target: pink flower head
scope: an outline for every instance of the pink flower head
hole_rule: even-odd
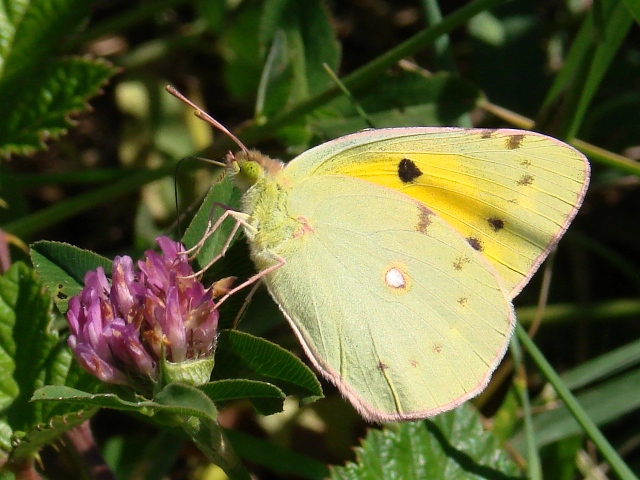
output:
[[[163,252],[145,251],[145,259],[138,262],[139,271],[135,271],[132,259],[127,256],[114,258],[111,285],[102,268],[86,273],[84,289],[69,301],[67,316],[70,328],[68,344],[81,366],[104,382],[135,386],[140,379],[157,380],[160,356],[173,363],[212,355],[215,348],[218,318],[218,312],[211,293],[193,275],[182,245],[165,237],[158,237],[157,242]]]

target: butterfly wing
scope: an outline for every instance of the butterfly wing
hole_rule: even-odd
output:
[[[284,257],[286,264],[266,276],[267,288],[287,318],[312,362],[367,419],[378,421],[389,421],[422,418],[451,409],[480,392],[505,352],[514,324],[514,314],[506,293],[493,268],[452,228],[418,201],[370,182],[336,175],[308,177],[289,191],[287,201],[288,216],[300,222],[301,228],[266,252],[259,238],[273,238],[270,231],[252,241],[253,258],[265,258],[274,253]]]
[[[537,133],[512,129],[494,130],[447,128],[392,128],[359,132],[325,143],[300,155],[287,166],[287,173],[294,183],[311,175],[334,174],[358,178],[382,185],[412,197],[435,212],[450,225],[491,263],[501,278],[511,298],[518,294],[566,230],[581,204],[588,185],[589,165],[585,157],[573,148],[555,139]]]

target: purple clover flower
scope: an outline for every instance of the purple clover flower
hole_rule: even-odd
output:
[[[146,259],[138,261],[139,271],[135,271],[132,259],[128,256],[116,257],[113,263],[112,283],[110,284],[102,268],[86,273],[84,289],[69,301],[67,316],[71,332],[68,343],[75,357],[83,368],[104,382],[138,387],[140,381],[148,384],[158,380],[160,363],[165,359],[172,363],[212,356],[215,348],[219,313],[213,300],[212,289],[208,290],[194,277],[182,244],[165,237],[157,237],[162,254],[152,251],[145,252]]]

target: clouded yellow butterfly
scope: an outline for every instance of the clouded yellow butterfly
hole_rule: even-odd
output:
[[[290,324],[313,364],[367,419],[378,422],[424,418],[453,408],[482,391],[505,352],[516,321],[511,300],[519,293],[566,230],[582,202],[589,180],[589,163],[576,149],[550,137],[529,131],[415,127],[368,130],[339,138],[308,150],[287,164],[246,149],[228,158],[229,171],[244,192],[241,212],[233,215],[242,221],[253,259],[268,290]]]

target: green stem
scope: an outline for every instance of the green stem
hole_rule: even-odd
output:
[[[435,40],[433,48],[438,69],[457,73],[457,69],[451,43],[448,35],[443,35]],[[443,18],[437,0],[422,0],[421,3],[427,24],[428,26],[436,25],[442,22]]]
[[[445,34],[435,40],[433,44],[433,50],[437,67],[440,70],[448,71],[455,74],[459,74],[450,40],[449,35]],[[440,9],[438,0],[421,0],[422,7],[425,17],[428,26],[435,26],[442,22],[443,18]],[[463,127],[473,127],[473,124],[470,113],[467,112],[460,117],[459,121],[459,125]]]
[[[612,470],[623,480],[637,480],[636,476],[626,464],[580,405],[576,399],[552,367],[521,325],[517,324],[516,331],[518,338],[545,377],[551,384],[557,393],[583,430],[596,446],[605,460],[608,462]]]
[[[78,46],[95,39],[107,35],[111,35],[115,32],[119,32],[142,22],[157,15],[160,11],[171,8],[174,8],[186,2],[186,0],[155,0],[152,2],[143,3],[135,8],[127,10],[122,14],[112,17],[97,24],[65,45],[68,51],[74,51]]]
[[[514,384],[515,390],[523,410],[523,417],[527,450],[527,478],[530,480],[542,480],[542,471],[540,459],[536,446],[530,399],[524,378],[523,365],[523,354],[520,343],[516,337],[513,337],[510,346],[510,350],[514,363],[514,369],[516,373]]]
[[[175,163],[171,163],[154,170],[147,170],[134,174],[117,182],[77,196],[69,200],[63,201],[38,211],[8,224],[3,227],[5,231],[10,232],[20,237],[28,236],[34,232],[48,227],[82,212],[130,192],[137,191],[141,186],[171,174],[175,168]]]

